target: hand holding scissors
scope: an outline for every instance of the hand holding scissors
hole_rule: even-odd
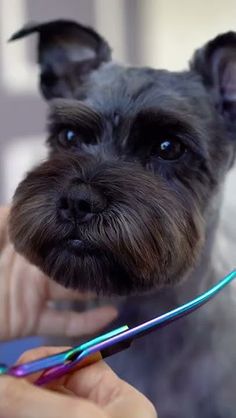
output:
[[[130,329],[127,325],[122,326],[108,333],[102,335],[81,345],[70,349],[58,354],[46,357],[27,363],[16,366],[10,367],[3,365],[0,370],[0,374],[6,374],[17,377],[24,377],[37,372],[43,372],[35,383],[38,385],[43,385],[68,373],[74,370],[82,368],[114,354],[129,347],[134,340],[158,329],[190,313],[199,308],[215,296],[236,277],[236,270],[234,270],[214,286],[210,289],[194,299],[158,317]]]

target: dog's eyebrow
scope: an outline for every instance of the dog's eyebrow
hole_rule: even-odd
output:
[[[81,128],[93,134],[95,133],[98,135],[102,130],[104,126],[104,122],[101,114],[95,110],[83,103],[77,100],[65,99],[55,99],[50,101],[49,120],[51,124],[67,125]]]
[[[204,132],[199,125],[196,127],[196,122],[192,116],[190,115],[186,118],[179,114],[175,112],[154,108],[149,108],[140,111],[136,116],[133,122],[132,128],[138,128],[142,130],[148,129],[152,126],[164,131],[169,132],[174,135],[179,136],[182,141],[200,157],[206,157],[208,153],[206,146],[206,141],[204,141]]]

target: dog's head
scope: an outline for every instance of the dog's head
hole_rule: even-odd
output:
[[[236,34],[231,32],[218,37],[196,52],[191,62],[190,70],[178,73],[147,68],[128,68],[111,62],[111,50],[105,41],[92,30],[70,21],[57,21],[47,24],[27,26],[12,38],[17,39],[34,32],[39,34],[38,58],[41,69],[40,82],[41,91],[50,104],[48,145],[50,150],[48,160],[30,172],[19,186],[15,194],[10,220],[10,234],[17,250],[38,266],[48,275],[64,285],[83,290],[121,294],[146,290],[178,281],[189,272],[200,257],[206,235],[211,203],[234,159],[235,150],[236,104]]]

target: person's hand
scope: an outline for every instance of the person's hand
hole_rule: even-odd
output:
[[[82,299],[86,297],[74,291],[70,291],[65,289],[46,277],[34,266],[28,263],[25,259],[15,252],[11,243],[9,242],[7,234],[7,219],[9,208],[0,208],[0,320],[0,341],[30,335],[61,335],[69,337],[75,337],[79,335],[91,334],[102,328],[115,318],[117,313],[114,307],[103,307],[80,313],[68,310],[64,311],[58,311],[51,306],[53,301]]]
[[[150,401],[143,395],[131,386],[122,380],[102,361],[75,372],[50,384],[49,388],[40,388],[33,385],[28,381],[6,376],[0,377],[0,417],[9,418],[64,418],[68,416],[71,418],[157,418],[156,412]],[[48,355],[65,350],[65,348],[56,349],[54,348],[40,348],[24,354],[19,363],[30,361]],[[33,381],[37,378],[35,375]]]

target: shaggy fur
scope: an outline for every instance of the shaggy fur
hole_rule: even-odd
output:
[[[33,32],[39,32],[39,61],[41,68],[40,86],[43,94],[50,104],[48,145],[50,150],[48,159],[30,172],[17,188],[10,217],[10,233],[16,249],[51,277],[65,286],[81,290],[92,290],[101,295],[131,295],[120,300],[121,310],[131,325],[149,318],[188,299],[209,286],[214,278],[211,259],[218,220],[222,186],[235,157],[236,91],[236,34],[231,32],[221,35],[196,52],[191,62],[190,70],[177,73],[146,68],[127,68],[110,61],[111,51],[106,42],[92,30],[70,21],[57,21],[40,25],[29,25],[14,35],[12,39],[20,38]],[[218,302],[196,314],[138,343],[129,353],[125,353],[112,360],[123,376],[140,388],[156,402],[162,418],[235,417],[236,405],[235,395],[236,377],[232,370],[234,357],[232,353],[222,362],[226,345],[221,342],[232,323],[231,312],[227,313],[225,305]],[[222,323],[218,325],[214,320],[216,307],[222,311]]]

